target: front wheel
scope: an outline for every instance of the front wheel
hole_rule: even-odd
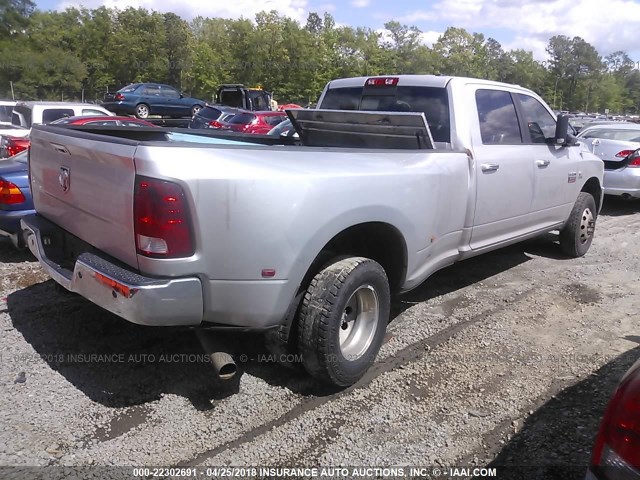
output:
[[[597,207],[594,198],[591,194],[585,192],[581,192],[578,197],[567,222],[560,232],[560,245],[563,252],[567,255],[574,258],[580,257],[586,254],[589,249],[592,242],[595,229],[595,225],[597,217]]]
[[[304,367],[309,374],[321,381],[343,387],[351,385],[361,378],[373,363],[381,347],[389,317],[390,305],[390,289],[385,271],[376,261],[362,257],[352,257],[335,262],[325,268],[314,277],[303,299],[298,319],[298,343]]]
[[[145,119],[148,118],[150,112],[149,111],[149,106],[145,104],[138,104],[135,109],[135,114],[137,118]]]

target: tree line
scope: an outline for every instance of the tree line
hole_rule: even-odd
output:
[[[386,35],[369,28],[337,25],[330,14],[310,13],[304,24],[273,11],[258,13],[254,19],[196,18],[189,22],[172,13],[161,13],[140,8],[115,9],[103,7],[93,9],[69,8],[64,11],[39,11],[31,0],[0,0],[0,97],[23,99],[81,99],[98,102],[108,92],[130,83],[151,81],[170,84],[190,95],[210,101],[217,86],[223,83],[242,83],[249,86],[259,85],[272,92],[279,102],[314,103],[328,80],[343,77],[394,74],[425,73],[476,77],[518,84],[538,92],[554,109],[626,113],[638,113],[640,109],[640,73],[626,52],[618,51],[604,57],[581,37],[553,36],[546,47],[550,58],[544,62],[535,61],[531,52],[520,49],[506,50],[495,39],[450,26],[431,47],[424,44],[419,28],[392,21],[385,23]]]

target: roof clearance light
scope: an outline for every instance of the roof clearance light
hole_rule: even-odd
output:
[[[399,78],[395,77],[377,77],[375,78],[368,78],[365,83],[365,86],[381,87],[390,86],[397,86]]]

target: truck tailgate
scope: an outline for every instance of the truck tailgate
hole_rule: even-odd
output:
[[[30,171],[34,204],[38,213],[79,238],[110,255],[137,269],[137,261],[133,222],[133,198],[135,174],[134,155],[137,145],[136,141],[105,136],[102,142],[97,136],[66,128],[44,131],[35,127],[31,135]]]

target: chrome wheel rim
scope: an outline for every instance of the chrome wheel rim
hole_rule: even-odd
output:
[[[141,105],[137,107],[137,112],[139,117],[144,118],[146,118],[147,117],[149,112],[147,107],[143,105]]]
[[[192,106],[192,111],[193,115],[197,114],[201,109],[201,107],[199,106],[194,106],[193,108]]]
[[[347,302],[342,313],[339,330],[339,342],[341,352],[344,358],[350,361],[356,360],[363,356],[372,344],[376,332],[379,319],[379,300],[375,289],[370,285],[363,285],[354,291]]]
[[[583,212],[580,223],[579,234],[579,240],[581,244],[585,244],[592,236],[594,232],[595,226],[595,218],[592,212],[588,207]]]

